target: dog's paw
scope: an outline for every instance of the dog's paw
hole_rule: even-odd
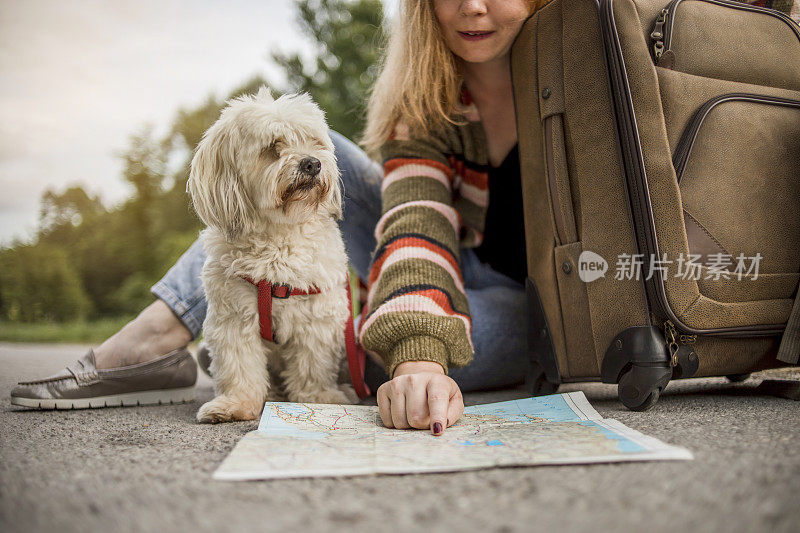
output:
[[[343,391],[338,389],[326,389],[311,393],[303,394],[301,398],[292,398],[290,394],[290,400],[295,402],[310,403],[335,404],[348,404],[353,403]]]
[[[353,386],[349,384],[339,384],[338,386],[339,390],[343,392],[348,399],[348,403],[355,404],[359,403],[360,399],[354,390]]]
[[[197,416],[197,421],[201,423],[215,423],[258,419],[264,404],[221,395],[204,404],[198,411]]]

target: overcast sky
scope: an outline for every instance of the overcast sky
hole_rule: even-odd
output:
[[[282,84],[284,76],[269,61],[270,50],[298,50],[307,55],[313,46],[299,32],[292,0],[70,0],[0,0],[0,165],[0,244],[9,244],[14,236],[25,239],[35,235],[40,194],[50,185],[59,191],[78,183],[110,205],[126,197],[131,191],[121,178],[122,163],[117,155],[128,146],[128,137],[148,123],[163,132],[179,107],[197,106],[210,92],[220,97],[256,73]]]

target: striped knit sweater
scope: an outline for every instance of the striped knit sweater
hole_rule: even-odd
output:
[[[379,354],[385,362],[387,373],[392,376],[396,365],[406,361],[422,360],[439,362],[446,372],[450,366],[463,366],[472,360],[471,319],[460,266],[459,247],[477,247],[481,242],[488,197],[488,165],[485,135],[475,106],[464,91],[459,116],[467,122],[463,125],[449,125],[440,133],[410,138],[407,128],[398,127],[392,139],[385,143],[380,152],[384,167],[382,186],[382,215],[375,229],[377,245],[372,257],[367,304],[360,331],[360,341],[364,347]]]

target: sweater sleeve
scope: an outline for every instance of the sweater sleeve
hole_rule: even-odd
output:
[[[384,164],[384,177],[382,181],[382,215],[375,228],[377,245],[373,254],[369,277],[367,310],[359,333],[362,346],[381,355],[390,378],[398,364],[407,361],[436,361],[447,371],[450,366],[463,366],[472,360],[471,321],[460,265],[459,244],[461,217],[453,205],[453,189],[454,171],[448,158],[447,139],[438,137],[410,138],[405,134],[399,134],[383,146],[380,153]]]

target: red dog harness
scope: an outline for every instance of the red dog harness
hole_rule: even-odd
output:
[[[293,288],[287,284],[273,284],[266,280],[255,281],[249,277],[241,276],[241,278],[255,286],[258,294],[258,305],[260,332],[262,338],[278,345],[272,325],[272,298],[287,299],[291,296],[320,294],[320,289],[314,286],[307,291]],[[357,343],[355,335],[350,281],[348,276],[346,290],[348,301],[348,318],[345,329],[345,338],[348,367],[354,389],[358,396],[363,399],[371,393],[363,380],[366,357],[363,348]]]

